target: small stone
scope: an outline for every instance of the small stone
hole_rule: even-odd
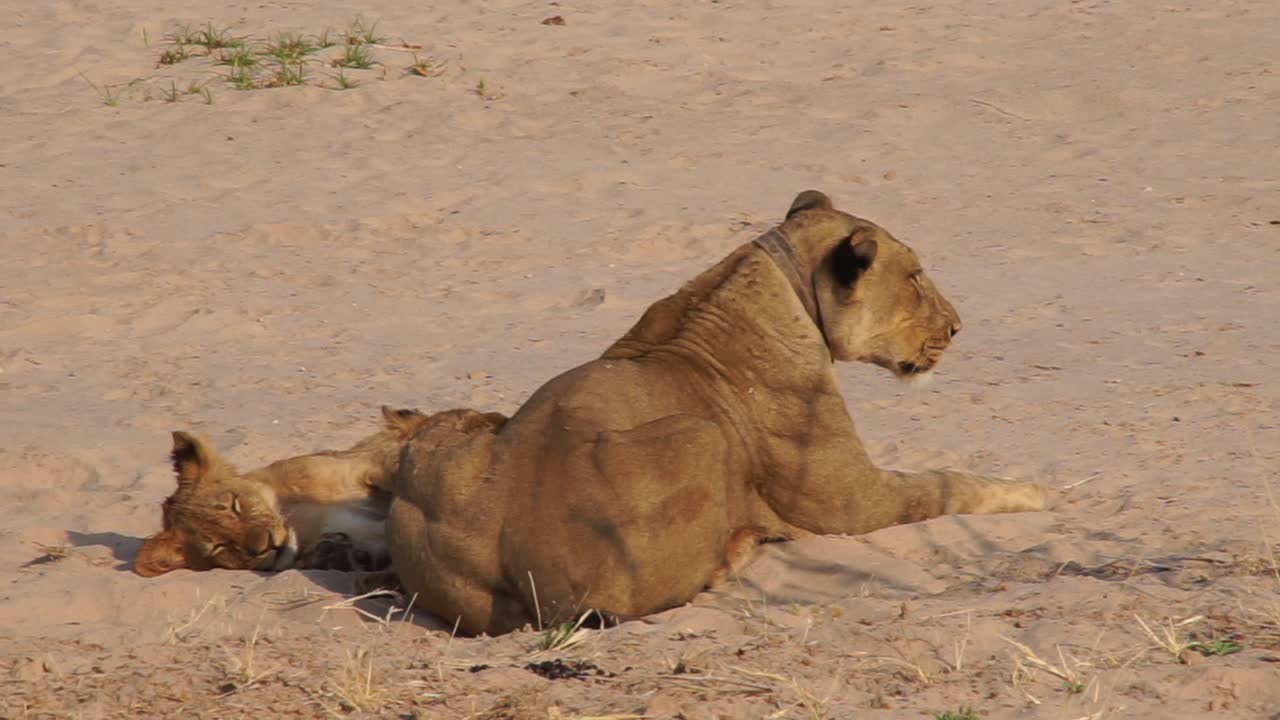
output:
[[[43,664],[34,658],[30,657],[22,657],[13,666],[11,671],[12,677],[16,680],[23,682],[34,682],[44,677],[46,671]]]
[[[581,293],[574,301],[575,306],[582,309],[594,309],[604,302],[606,295],[605,289],[601,288],[592,288]]]
[[[645,708],[644,716],[650,718],[662,718],[666,719],[679,717],[683,716],[683,710],[679,701],[675,696],[658,692],[650,699]]]

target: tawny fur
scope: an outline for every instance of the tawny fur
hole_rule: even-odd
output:
[[[923,273],[914,252],[875,224],[835,210],[823,194],[808,190],[797,197],[780,228],[812,286],[796,283],[759,244],[746,244],[666,298],[653,304],[634,327],[599,358],[548,381],[501,427],[415,436],[409,443],[397,477],[386,530],[393,566],[419,605],[468,633],[503,633],[540,620],[545,624],[572,618],[588,607],[617,618],[640,616],[676,606],[734,570],[758,539],[788,539],[812,533],[860,533],[946,514],[1040,510],[1046,497],[1040,485],[943,470],[909,473],[878,469],[864,451],[837,385],[831,359],[871,362],[907,379],[932,369],[959,328],[959,315]],[[812,291],[821,329],[798,297]]]

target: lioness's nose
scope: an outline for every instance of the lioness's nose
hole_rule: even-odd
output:
[[[954,320],[950,326],[949,331],[950,335],[948,336],[951,338],[958,334],[961,328],[961,323],[958,318]]]

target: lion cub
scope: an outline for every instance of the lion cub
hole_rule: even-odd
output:
[[[416,411],[382,406],[383,428],[346,450],[324,451],[277,461],[243,475],[216,454],[204,440],[181,430],[173,432],[172,460],[178,488],[162,505],[162,530],[144,541],[135,561],[135,572],[147,578],[178,569],[207,570],[212,568],[270,570],[297,568],[374,571],[389,566],[384,524],[390,501],[387,485],[399,465],[402,449],[411,437],[434,417]]]

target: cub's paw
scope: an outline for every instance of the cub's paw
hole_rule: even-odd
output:
[[[334,570],[346,572],[357,571],[369,572],[383,570],[389,565],[389,558],[380,554],[375,554],[356,546],[350,537],[344,533],[336,532],[323,535],[314,545],[301,551],[298,557],[296,566],[303,569]]]

